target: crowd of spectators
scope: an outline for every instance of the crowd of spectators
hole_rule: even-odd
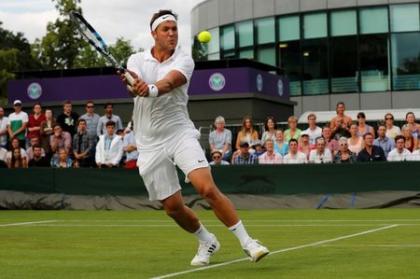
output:
[[[251,118],[247,116],[243,119],[242,126],[237,134],[235,144],[236,150],[232,150],[232,132],[225,127],[225,119],[221,116],[216,117],[214,125],[215,129],[209,134],[209,139],[211,158],[211,165],[226,165],[230,164],[237,165],[262,164],[299,164],[346,163],[384,161],[420,161],[420,124],[416,123],[414,112],[406,112],[406,123],[400,128],[394,124],[394,118],[392,113],[386,113],[383,120],[375,127],[368,125],[365,113],[361,112],[357,114],[357,121],[345,114],[345,105],[342,101],[336,105],[336,115],[323,127],[318,127],[316,113],[308,114],[308,128],[304,130],[298,128],[297,118],[293,115],[288,118],[286,130],[277,127],[276,120],[271,116],[267,117],[260,135],[255,128]]]
[[[107,103],[104,107],[104,115],[100,117],[95,111],[95,104],[91,100],[86,103],[86,113],[80,116],[74,112],[70,101],[64,102],[62,112],[55,118],[52,110],[47,108],[43,111],[41,104],[37,103],[33,106],[30,116],[22,110],[22,104],[20,100],[15,100],[13,104],[14,112],[7,117],[5,113],[4,108],[0,107],[0,167],[17,168],[40,167],[67,168],[92,167],[104,168],[123,167],[131,169],[135,169],[138,154],[132,130],[132,122],[124,129],[120,117],[113,113],[113,104]]]
[[[219,115],[214,122],[214,128],[209,136],[211,165],[285,164],[298,164],[347,163],[381,161],[420,161],[420,125],[416,121],[414,113],[407,111],[406,122],[401,128],[395,125],[392,113],[385,114],[383,121],[374,127],[367,124],[366,115],[362,112],[358,113],[356,122],[345,114],[345,104],[339,101],[336,108],[336,114],[326,126],[318,127],[316,113],[308,114],[308,129],[299,129],[296,116],[288,117],[286,130],[279,128],[274,117],[268,116],[260,132],[256,129],[251,117],[244,117],[241,127],[235,136],[225,126],[225,119]],[[120,116],[113,114],[113,104],[107,103],[104,107],[104,116],[96,115],[94,102],[88,101],[85,108],[86,113],[80,116],[74,112],[70,101],[63,102],[63,112],[55,118],[51,109],[43,109],[39,103],[34,104],[30,115],[23,111],[21,101],[14,100],[14,112],[7,117],[3,108],[0,106],[0,167],[17,168],[39,167],[70,168],[90,167],[105,168],[123,167],[135,170],[138,154],[131,122],[124,130]]]

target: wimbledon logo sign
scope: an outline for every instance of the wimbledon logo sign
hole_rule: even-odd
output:
[[[27,91],[28,97],[33,100],[39,99],[42,94],[42,88],[40,84],[35,82],[33,83],[32,83],[28,86]]]
[[[214,73],[210,76],[209,80],[209,84],[210,88],[214,91],[218,91],[222,90],[225,86],[226,82],[225,77],[220,73]]]

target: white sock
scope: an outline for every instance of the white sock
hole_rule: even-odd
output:
[[[230,227],[229,228],[229,229],[238,239],[239,240],[242,247],[247,243],[250,238],[241,220],[238,223]]]
[[[212,235],[200,222],[200,226],[199,229],[195,232],[194,233],[200,241],[205,242],[213,240]]]

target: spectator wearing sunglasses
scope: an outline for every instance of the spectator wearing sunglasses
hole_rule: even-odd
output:
[[[356,162],[356,157],[354,153],[349,150],[348,145],[348,139],[345,137],[341,137],[338,142],[339,149],[335,156],[334,157],[334,163],[352,163]]]
[[[222,152],[218,150],[215,150],[211,153],[212,161],[208,164],[213,165],[230,165],[228,161],[223,160],[222,156],[223,156]]]
[[[95,105],[93,101],[88,101],[85,108],[86,112],[86,113],[81,116],[80,119],[84,119],[86,121],[87,127],[87,133],[90,138],[95,139],[95,144],[96,142],[97,132],[97,128],[99,121],[100,116],[99,115],[95,113]]]
[[[394,118],[393,114],[389,113],[386,113],[384,118],[385,122],[386,132],[386,137],[391,138],[389,139],[394,140],[396,136],[401,134],[401,131],[399,127],[394,125]]]

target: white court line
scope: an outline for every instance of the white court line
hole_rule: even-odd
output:
[[[416,222],[420,222],[420,219],[359,219],[298,219],[300,218],[292,219],[265,219],[261,220],[253,219],[249,219],[243,218],[242,220],[245,224],[250,223],[281,222],[296,222],[300,223],[300,222],[304,223],[309,222],[411,222],[409,221]],[[70,222],[149,222],[166,223],[173,222],[169,219],[165,220],[161,219],[143,219],[139,218],[140,219],[80,219],[67,219],[59,220],[57,221]],[[216,219],[200,219],[201,222],[205,223],[210,222],[214,222],[218,223],[220,221]]]
[[[39,224],[33,224],[34,226],[41,227],[130,227],[161,228],[172,228],[179,227],[175,224],[61,224],[57,223],[53,224],[45,224],[41,223]],[[265,228],[272,227],[372,227],[372,224],[247,224],[246,227],[261,227]],[[219,224],[211,225],[206,225],[206,227],[225,227],[225,225]],[[420,224],[397,224],[403,226],[420,226]],[[374,224],[379,225],[386,226],[390,224]]]
[[[400,225],[395,224],[391,225],[374,229],[368,230],[353,234],[341,236],[336,238],[319,241],[303,245],[278,250],[271,252],[268,256],[280,253],[311,247],[318,246],[329,243],[341,240],[355,237],[368,234],[397,227]],[[154,277],[150,279],[160,279],[173,277],[186,274],[204,270],[212,269],[232,264],[244,261],[249,261],[248,257],[217,264],[187,270]]]
[[[45,220],[43,221],[38,221],[26,222],[14,223],[4,224],[0,224],[0,227],[18,226],[28,225],[39,224],[40,224],[56,222],[56,220]]]

